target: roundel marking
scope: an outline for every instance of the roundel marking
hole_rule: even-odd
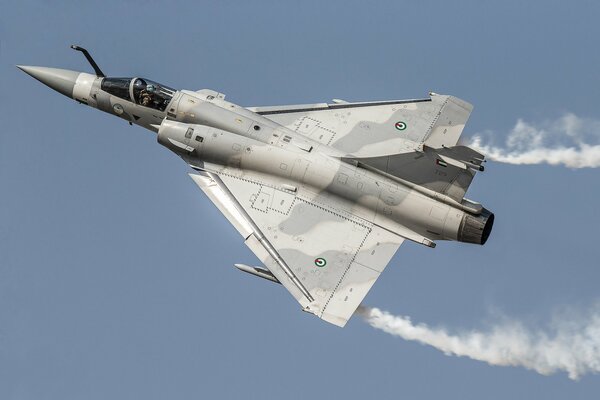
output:
[[[317,267],[322,267],[326,266],[327,263],[325,259],[320,257],[318,258],[316,258],[314,262]]]
[[[118,104],[115,104],[113,107],[114,112],[119,115],[123,114],[124,110],[122,105]]]
[[[406,123],[402,121],[399,121],[395,123],[395,128],[398,130],[405,130],[407,126],[407,124]]]

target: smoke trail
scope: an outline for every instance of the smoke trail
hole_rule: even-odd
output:
[[[581,118],[569,112],[556,120],[547,121],[536,126],[519,119],[507,137],[504,147],[498,147],[491,144],[492,131],[475,135],[468,145],[486,155],[488,159],[509,164],[536,164],[547,163],[553,165],[564,165],[571,168],[600,167],[600,144],[591,144],[600,142],[600,121],[589,119]]]
[[[361,306],[357,311],[371,326],[407,340],[411,340],[432,346],[448,355],[464,356],[498,366],[521,366],[544,375],[548,375],[560,371],[565,371],[571,379],[576,380],[586,373],[600,373],[600,307],[596,307],[589,315],[573,318],[561,318],[554,320],[549,329],[550,334],[542,331],[532,331],[524,327],[520,322],[503,319],[496,325],[485,331],[473,331],[451,334],[442,328],[431,328],[424,324],[413,324],[409,317],[393,315],[380,309]]]

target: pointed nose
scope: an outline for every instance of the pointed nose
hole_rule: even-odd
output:
[[[80,72],[62,69],[44,67],[28,66],[16,66],[21,70],[49,87],[68,97],[73,97],[73,90]]]

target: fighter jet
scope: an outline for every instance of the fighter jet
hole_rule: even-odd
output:
[[[258,107],[245,107],[226,101],[224,94],[213,90],[177,90],[142,77],[106,77],[86,50],[78,46],[70,46],[85,55],[95,74],[45,67],[17,66],[23,71],[63,95],[157,133],[157,142],[183,159],[195,172],[188,175],[235,228],[263,265],[255,267],[236,263],[240,270],[283,285],[300,304],[303,310],[340,327],[346,324],[401,245],[406,240],[433,248],[439,239],[483,245],[489,237],[495,216],[480,204],[463,197],[477,171],[483,171],[484,155],[457,143],[473,108],[469,103],[452,96],[429,93],[429,97],[420,99],[350,103],[339,99],[329,103]]]

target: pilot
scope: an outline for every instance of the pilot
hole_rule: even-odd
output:
[[[156,87],[154,85],[150,84],[140,92],[140,101],[141,105],[149,107],[152,105],[156,91]]]

